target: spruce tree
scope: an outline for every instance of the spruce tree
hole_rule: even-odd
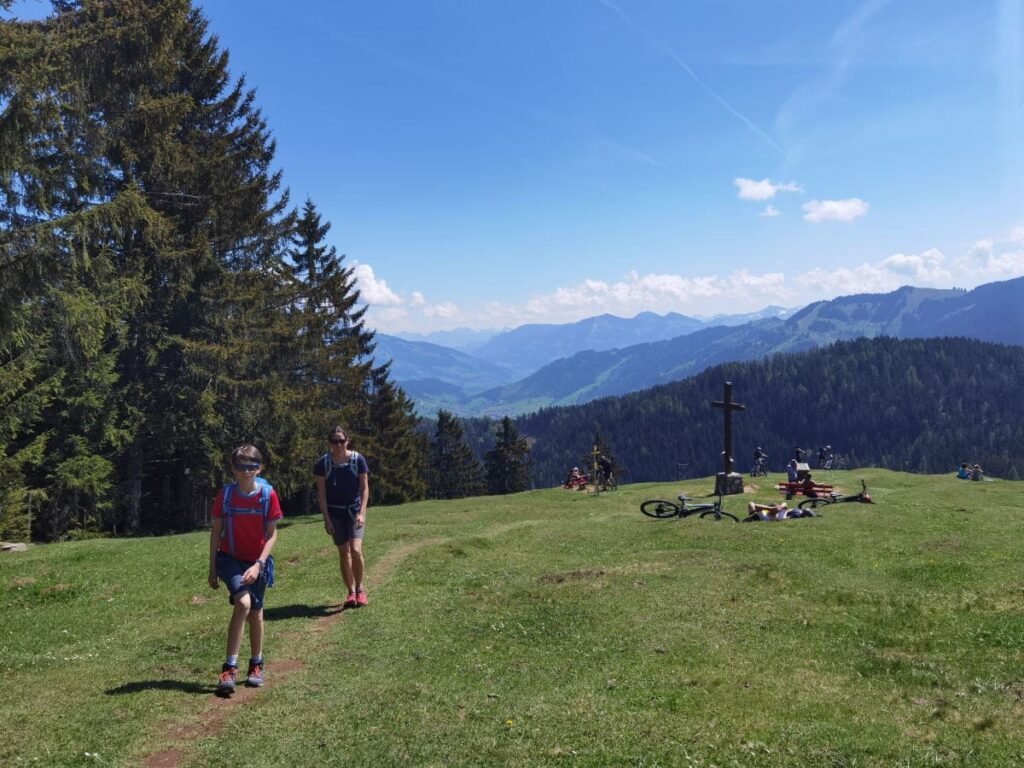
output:
[[[325,241],[332,225],[323,220],[312,200],[307,199],[296,221],[287,255],[287,271],[292,293],[287,310],[288,322],[286,360],[297,415],[290,465],[294,467],[296,485],[309,486],[308,459],[320,450],[324,434],[333,425],[344,425],[361,451],[371,456],[366,441],[373,428],[370,416],[374,369],[372,357],[374,333],[364,325],[365,306],[359,306],[360,295],[351,269],[343,264],[345,258]]]
[[[205,20],[185,0],[55,3],[55,14],[42,22],[3,22],[0,44],[0,90],[5,108],[0,123],[0,195],[4,196],[0,265],[7,279],[0,288],[2,365],[10,364],[19,326],[31,319],[39,359],[48,343],[39,381],[68,366],[74,374],[39,422],[46,425],[46,463],[30,480],[47,499],[37,534],[49,538],[103,515],[102,524],[117,532],[186,526],[207,503],[203,496],[222,471],[224,450],[268,425],[273,389],[261,374],[272,360],[272,334],[281,283],[280,242],[288,227],[284,194],[274,200],[281,176],[270,171],[274,144],[242,80],[231,86],[226,55],[207,33]]]
[[[373,385],[370,398],[370,428],[368,452],[373,478],[372,499],[374,504],[398,504],[425,498],[427,490],[426,470],[430,448],[428,437],[418,430],[414,406],[403,391],[390,380],[388,366],[383,366],[374,370]]]
[[[478,495],[483,492],[482,468],[465,440],[462,428],[458,420],[449,411],[439,410],[434,436],[430,452],[430,462],[428,467],[429,487],[429,497],[436,499],[452,499]]]
[[[488,493],[496,495],[514,493],[526,490],[530,487],[530,474],[529,443],[526,438],[521,437],[513,421],[507,415],[502,420],[496,431],[494,448],[485,455],[484,463]]]

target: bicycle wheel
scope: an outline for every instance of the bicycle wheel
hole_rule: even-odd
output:
[[[655,499],[646,501],[641,504],[641,512],[650,517],[662,519],[677,516],[679,513],[679,507],[671,501]]]
[[[813,498],[802,500],[797,506],[801,510],[809,509],[815,512],[824,507],[832,503],[833,503],[831,498],[823,497]]]
[[[714,510],[710,510],[700,514],[700,518],[703,519],[709,518],[719,522],[724,519],[728,519],[734,522],[738,522],[738,517],[725,511],[717,512]]]

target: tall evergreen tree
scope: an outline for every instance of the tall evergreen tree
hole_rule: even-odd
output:
[[[274,145],[243,81],[229,86],[226,56],[207,33],[205,20],[186,0],[79,2],[66,0],[43,22],[3,22],[1,43],[0,192],[4,199],[0,237],[0,269],[12,278],[0,287],[0,366],[12,364],[15,352],[46,361],[37,371],[41,383],[54,371],[71,368],[60,398],[50,401],[39,423],[46,425],[46,462],[35,470],[29,484],[46,492],[36,534],[48,538],[81,523],[84,509],[99,510],[109,528],[124,532],[189,524],[190,485],[203,494],[221,471],[224,447],[268,424],[268,380],[259,373],[271,358],[267,330],[274,326],[281,235],[287,230],[286,195],[273,200],[281,177],[269,170]],[[21,349],[16,334],[25,332],[38,341],[33,349]],[[26,445],[44,433],[25,434]]]
[[[344,257],[325,241],[332,225],[323,220],[312,200],[307,199],[297,219],[288,250],[288,274],[293,293],[286,311],[289,320],[285,341],[290,344],[283,367],[289,372],[292,398],[291,409],[297,414],[292,426],[288,466],[292,467],[294,486],[306,488],[309,484],[309,458],[320,450],[323,436],[332,425],[343,424],[361,451],[370,455],[365,442],[373,426],[369,416],[373,383],[373,332],[364,326],[365,306],[359,306],[360,295],[351,269],[343,265]]]
[[[387,366],[375,369],[370,400],[370,428],[368,452],[373,478],[372,499],[375,504],[398,504],[424,498],[427,492],[426,471],[430,445],[426,435],[417,430],[417,420],[413,404],[401,389],[390,380]]]
[[[488,493],[496,495],[514,493],[526,490],[530,487],[530,474],[529,443],[526,438],[521,437],[513,421],[507,415],[502,420],[496,431],[494,448],[487,452],[484,463]]]
[[[430,462],[428,467],[429,489],[429,497],[437,499],[452,499],[478,495],[483,492],[482,467],[465,440],[462,428],[458,420],[449,411],[439,410],[434,437],[430,452]]]

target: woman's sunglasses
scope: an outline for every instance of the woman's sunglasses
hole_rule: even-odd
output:
[[[332,444],[339,445],[347,443],[347,438],[333,438],[333,437],[328,440]]]

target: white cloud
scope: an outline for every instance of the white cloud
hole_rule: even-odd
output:
[[[805,212],[804,219],[816,223],[829,220],[842,221],[850,221],[866,214],[870,206],[860,198],[851,198],[843,200],[813,200],[802,205]]]
[[[388,287],[386,281],[377,278],[371,265],[357,263],[353,268],[353,274],[356,280],[362,301],[373,306],[395,306],[403,303],[402,298]]]
[[[966,275],[974,285],[991,280],[1000,280],[1018,276],[1024,269],[1024,227],[1016,227],[1004,236],[996,238],[986,238],[975,242],[965,255],[956,260],[955,266]]]
[[[952,277],[945,265],[945,257],[940,250],[932,248],[920,254],[893,254],[881,262],[881,268],[896,275],[905,277],[908,283],[917,286],[935,286],[948,284]]]
[[[769,204],[762,210],[759,216],[767,218],[777,217],[782,215],[782,212],[773,206]]]
[[[995,251],[996,242],[991,239],[984,239],[976,242],[969,250],[966,256],[966,260],[970,262],[981,263],[985,263],[991,258]]]
[[[752,312],[771,304],[793,307],[842,295],[889,292],[901,286],[972,288],[983,283],[1024,275],[1024,231],[1019,227],[1001,235],[979,239],[956,255],[932,247],[913,253],[897,252],[857,266],[817,267],[803,273],[753,272],[743,269],[726,274],[685,275],[667,272],[653,273],[628,272],[616,281],[587,278],[531,297],[521,304],[492,301],[481,295],[478,304],[459,304],[453,301],[431,302],[419,291],[411,292],[407,301],[390,290],[382,291],[393,300],[389,305],[372,304],[362,281],[368,275],[375,291],[387,286],[366,267],[359,276],[363,299],[369,304],[368,324],[384,333],[406,330],[428,331],[450,329],[460,325],[475,328],[515,327],[527,323],[566,323],[606,312],[628,318],[644,311],[678,312],[692,316]]]
[[[735,178],[733,184],[739,188],[738,196],[745,200],[762,201],[771,199],[779,192],[803,192],[802,188],[795,182],[781,183],[774,183],[768,177],[759,181],[745,178]]]
[[[566,322],[605,312],[622,316],[631,316],[643,311],[676,311],[688,314],[712,313],[721,311],[719,302],[726,301],[737,311],[759,308],[765,304],[779,301],[784,291],[784,276],[780,273],[757,275],[741,270],[726,276],[712,275],[689,277],[676,274],[640,274],[634,270],[615,283],[587,279],[575,285],[560,287],[551,293],[533,297],[528,301],[523,314],[533,321]]]
[[[918,254],[895,253],[874,263],[865,263],[855,267],[840,267],[833,269],[816,268],[808,272],[793,277],[789,286],[791,290],[798,287],[809,295],[816,294],[815,298],[831,298],[847,294],[888,292],[905,285],[942,288],[955,286],[972,288],[987,282],[1008,279],[1024,275],[1024,244],[1015,240],[1017,229],[1004,236],[977,240],[964,254],[952,259],[936,248],[927,249]]]
[[[460,320],[465,318],[464,314],[458,305],[450,301],[439,304],[429,305],[423,308],[423,313],[427,318],[447,321]]]
[[[409,326],[410,322],[410,317],[408,311],[401,307],[386,307],[382,308],[370,306],[367,315],[367,324],[371,327],[389,332],[383,329],[401,329]]]

